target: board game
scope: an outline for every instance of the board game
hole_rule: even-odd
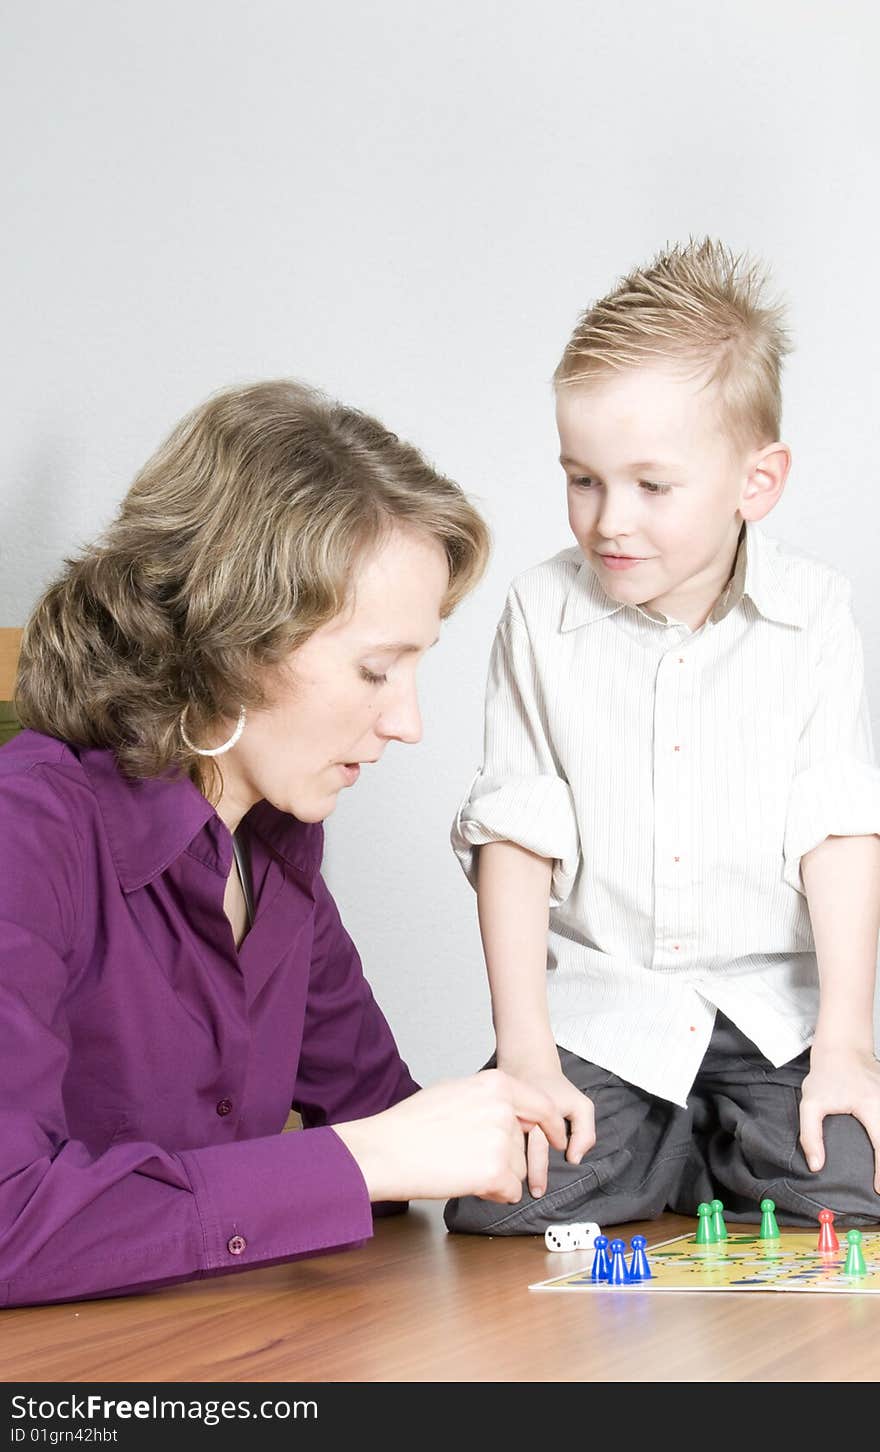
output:
[[[744,1227],[740,1230],[731,1229],[727,1239],[711,1245],[697,1244],[693,1235],[682,1235],[646,1248],[651,1278],[617,1284],[592,1278],[590,1255],[579,1269],[529,1286],[529,1290],[582,1291],[597,1293],[632,1295],[647,1291],[786,1291],[871,1294],[880,1292],[880,1230],[863,1232],[861,1239],[865,1265],[863,1274],[845,1275],[846,1245],[835,1252],[818,1252],[816,1232],[782,1229],[777,1240],[761,1240],[757,1228]]]

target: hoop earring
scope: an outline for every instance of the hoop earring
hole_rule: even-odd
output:
[[[198,755],[206,757],[215,757],[223,754],[232,748],[239,740],[243,732],[246,721],[246,710],[243,704],[240,709],[238,721],[232,736],[223,744],[215,748],[205,749],[196,747],[187,736],[185,728],[186,707],[181,713],[179,723],[180,734],[186,747]]]

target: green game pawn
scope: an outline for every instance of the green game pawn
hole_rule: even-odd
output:
[[[760,1207],[762,1215],[759,1240],[774,1240],[780,1238],[780,1232],[775,1215],[775,1202],[769,1198],[761,1200]]]
[[[706,1202],[701,1202],[697,1209],[698,1223],[695,1240],[696,1245],[707,1245],[717,1243],[717,1236],[714,1229],[712,1217],[712,1209],[710,1204]]]
[[[843,1274],[851,1276],[863,1276],[866,1272],[866,1265],[862,1245],[862,1233],[857,1229],[852,1229],[847,1234],[848,1247]]]
[[[728,1231],[723,1216],[723,1202],[719,1199],[713,1199],[710,1204],[712,1228],[715,1240],[720,1242],[728,1239]]]

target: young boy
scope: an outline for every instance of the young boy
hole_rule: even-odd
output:
[[[554,376],[573,547],[516,578],[498,628],[489,671],[484,761],[453,827],[453,847],[477,893],[500,1067],[549,1091],[571,1126],[567,1151],[551,1151],[538,1130],[529,1136],[527,1189],[513,1208],[467,1197],[446,1204],[446,1226],[455,1231],[519,1235],[574,1219],[614,1225],[674,1210],[694,1216],[698,1203],[719,1197],[732,1220],[758,1220],[761,1198],[771,1196],[783,1223],[814,1225],[820,1207],[855,1225],[880,1220],[880,1068],[874,1056],[873,1009],[880,903],[880,776],[873,762],[860,643],[847,580],[834,569],[769,539],[758,526],[783,494],[791,453],[780,440],[780,365],[787,346],[779,307],[768,305],[756,266],[710,240],[673,248],[627,278],[581,317]]]

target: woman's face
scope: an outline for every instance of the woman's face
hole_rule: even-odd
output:
[[[425,652],[437,641],[449,575],[445,552],[436,541],[396,528],[381,547],[364,561],[356,578],[351,608],[318,630],[289,657],[270,684],[270,706],[249,712],[241,741],[220,759],[224,788],[217,811],[232,831],[253,804],[262,799],[305,822],[320,822],[334,810],[339,791],[356,783],[362,764],[377,762],[389,741],[418,742],[422,729],[416,686],[416,669]]]

